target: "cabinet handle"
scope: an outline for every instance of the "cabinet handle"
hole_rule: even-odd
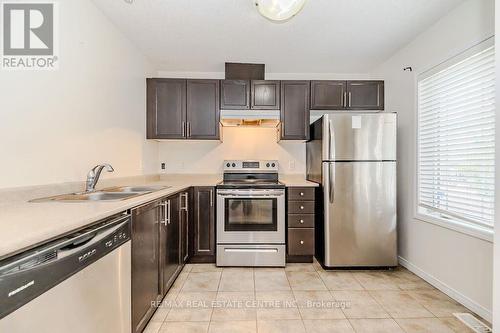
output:
[[[188,194],[186,193],[182,193],[180,194],[181,200],[181,205],[180,209],[183,210],[187,211],[188,209]],[[184,198],[184,207],[182,204],[182,198]]]
[[[300,209],[303,210],[304,208],[304,206],[300,206]]]
[[[300,192],[300,196],[304,196],[304,193],[302,192]]]
[[[346,107],[347,101],[347,92],[344,92],[343,95],[343,107]]]
[[[171,222],[171,202],[169,199],[167,202],[168,211],[168,215],[167,224],[170,224]]]
[[[182,121],[182,137],[186,137],[186,122],[184,121]]]
[[[213,207],[213,191],[211,188],[210,193],[210,206]]]
[[[351,107],[351,98],[352,96],[350,91],[348,95],[349,97],[348,106]]]
[[[302,241],[301,239],[300,244],[303,245],[304,243],[303,239]]]
[[[191,137],[191,126],[190,122],[187,122],[187,137]]]
[[[164,226],[168,226],[166,225],[170,224],[170,217],[171,212],[170,207],[170,200],[168,200],[161,204],[160,204],[163,208],[164,219],[159,223],[163,224]]]
[[[302,220],[301,218],[300,223],[303,224],[304,222],[303,218]]]

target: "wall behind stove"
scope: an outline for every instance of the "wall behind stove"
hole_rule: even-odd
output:
[[[305,175],[306,169],[306,146],[304,142],[292,142],[284,141],[276,142],[276,129],[268,128],[246,128],[222,127],[222,141],[165,141],[159,143],[159,160],[166,163],[166,173],[186,173],[205,174],[222,173],[222,164],[224,159],[269,159],[278,160],[280,165],[280,173]]]

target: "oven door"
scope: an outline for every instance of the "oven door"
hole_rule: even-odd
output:
[[[284,214],[285,208],[285,191],[282,189],[239,189],[219,189],[217,192],[217,244],[258,244],[262,243],[271,244],[281,244],[285,242],[285,218]]]

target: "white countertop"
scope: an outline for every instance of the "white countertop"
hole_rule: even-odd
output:
[[[32,203],[25,201],[17,201],[7,204],[3,204],[0,208],[0,259],[71,232],[85,227],[93,223],[142,204],[179,192],[192,186],[214,186],[221,181],[221,176],[217,175],[162,175],[160,180],[128,183],[124,185],[158,185],[171,186],[166,189],[120,201],[96,202],[57,202],[53,201],[38,203]],[[310,182],[299,176],[284,176],[279,179],[287,186],[317,186],[317,184]]]

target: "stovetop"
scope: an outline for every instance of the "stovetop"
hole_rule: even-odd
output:
[[[278,161],[272,160],[243,160],[226,160],[224,163],[224,168],[223,181],[216,186],[219,188],[233,188],[231,189],[241,188],[278,189],[285,188],[285,185],[278,180]]]
[[[250,179],[246,180],[231,180],[223,181],[217,184],[217,188],[234,189],[243,188],[248,189],[248,188],[271,189],[280,189],[285,188],[284,184],[278,181],[272,181],[257,179]]]

